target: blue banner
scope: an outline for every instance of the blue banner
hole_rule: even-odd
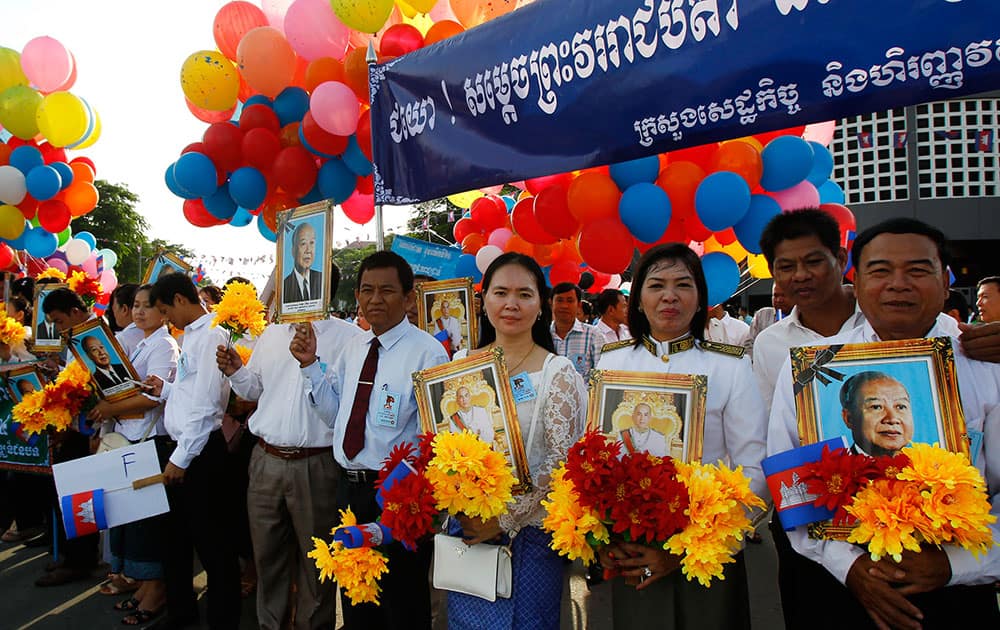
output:
[[[390,249],[405,259],[411,266],[415,274],[423,274],[438,280],[448,279],[456,277],[455,268],[457,262],[462,253],[461,249],[428,242],[403,236],[395,236]]]
[[[813,503],[817,496],[809,493],[806,483],[801,480],[801,474],[807,466],[821,459],[824,447],[834,450],[840,448],[847,448],[846,439],[842,436],[779,453],[764,459],[762,466],[777,514],[784,529],[791,530],[798,526],[830,519],[836,512]]]
[[[917,103],[988,91],[1000,87],[1000,2],[994,0],[590,0],[586,1],[541,0],[459,35],[372,68],[370,78],[374,143],[376,203],[407,204],[490,185],[616,162],[712,142]]]

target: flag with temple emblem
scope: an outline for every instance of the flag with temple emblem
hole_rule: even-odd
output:
[[[95,489],[66,496],[60,497],[60,501],[64,528],[66,535],[69,539],[96,533],[108,528],[107,520],[105,514],[104,493],[103,489]]]
[[[817,496],[810,494],[806,485],[801,479],[805,466],[821,459],[824,445],[832,449],[847,448],[846,439],[841,436],[776,454],[763,460],[761,464],[774,504],[775,511],[784,529],[790,530],[802,525],[831,519],[836,511],[814,505]]]
[[[443,329],[440,329],[432,335],[443,345],[449,357],[451,357],[452,353],[449,336],[447,331]]]

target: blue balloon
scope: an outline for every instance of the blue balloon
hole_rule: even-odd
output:
[[[609,171],[611,177],[622,191],[637,183],[651,183],[655,181],[659,173],[659,160],[656,155],[610,165]]]
[[[234,215],[237,209],[237,205],[234,201],[230,194],[228,184],[223,183],[212,195],[203,198],[203,202],[206,209],[212,216],[220,220],[230,220]]]
[[[230,175],[228,186],[229,193],[235,203],[244,208],[257,209],[263,202],[267,193],[267,183],[263,174],[256,168],[247,166],[238,169]]]
[[[738,287],[740,279],[740,273],[738,265],[731,257],[722,252],[712,252],[703,256],[701,261],[707,285],[707,301],[709,306],[722,304],[734,294]]]
[[[240,117],[245,106],[241,101],[237,100],[234,110],[229,122],[234,123],[238,128],[239,124]]]
[[[248,210],[242,207],[239,207],[236,212],[230,220],[229,225],[236,227],[243,227],[248,225],[253,221],[254,217]]]
[[[470,254],[462,254],[456,262],[455,269],[455,277],[471,277],[474,283],[481,281],[482,275],[476,265],[475,256]]]
[[[300,87],[290,86],[281,91],[274,100],[273,105],[273,110],[278,115],[279,122],[282,127],[290,123],[301,121],[308,110],[310,101],[308,93]]]
[[[510,214],[513,208],[516,203],[516,199],[510,196],[505,195],[500,197],[504,202],[507,207],[508,214]]]
[[[828,148],[817,142],[813,141],[809,141],[814,153],[814,158],[812,167],[807,177],[808,181],[818,187],[828,180],[833,171],[834,165],[834,160],[832,155]]]
[[[351,135],[342,158],[347,166],[352,172],[361,177],[365,177],[373,173],[372,164],[364,154],[359,145],[355,135]]]
[[[201,197],[208,197],[217,191],[217,175],[215,165],[208,156],[199,152],[190,151],[181,155],[175,163],[173,171],[176,184],[185,192]]]
[[[45,165],[33,167],[27,175],[25,179],[27,190],[33,197],[39,201],[44,201],[50,199],[56,195],[62,187],[62,181],[59,172],[51,166]]]
[[[757,195],[751,197],[750,207],[743,219],[734,225],[733,229],[741,245],[749,252],[753,254],[761,254],[760,240],[763,230],[772,218],[782,213],[780,206],[774,199],[766,195]]]
[[[668,195],[662,188],[651,183],[642,182],[634,184],[624,191],[619,203],[619,212],[622,221],[635,238],[646,243],[654,243],[665,233],[671,217],[671,204]]]
[[[85,241],[89,244],[92,250],[96,248],[96,238],[91,232],[87,231],[83,231],[76,234],[75,237],[76,239]]]
[[[322,152],[317,149],[310,144],[304,134],[302,125],[299,125],[298,130],[298,135],[301,146],[311,153],[319,157],[330,159],[339,158],[339,156]]]
[[[198,196],[183,189],[176,181],[174,174],[174,170],[175,164],[173,163],[167,167],[165,174],[165,182],[168,189],[175,195],[184,199],[196,199]]]
[[[266,239],[272,242],[276,242],[277,238],[275,233],[267,226],[264,220],[262,215],[258,215],[256,223],[257,223],[257,227],[261,235]]]
[[[763,165],[763,172],[760,185],[767,191],[780,191],[791,187],[805,180],[813,168],[814,156],[814,151],[810,143],[797,136],[779,136],[768,143],[761,153]]]
[[[243,104],[244,108],[252,105],[259,104],[265,105],[272,108],[273,103],[271,99],[261,94],[255,94],[247,99]]]
[[[51,255],[56,251],[58,244],[58,238],[43,228],[37,227],[26,230],[23,236],[24,248],[28,254],[37,258],[43,258]]]
[[[57,162],[59,161],[48,164],[59,173],[61,180],[61,189],[65,189],[72,183],[74,176],[72,169],[69,165],[64,162]]]
[[[828,180],[818,187],[818,191],[820,196],[820,204],[833,203],[844,205],[846,200],[845,194],[842,188],[834,181]]]
[[[746,214],[750,207],[751,192],[747,182],[738,174],[728,171],[720,171],[709,175],[698,185],[695,197],[695,207],[697,215],[705,227],[714,232],[725,230],[740,221]]]
[[[35,167],[44,165],[44,160],[40,151],[35,147],[27,145],[23,145],[16,148],[10,153],[9,160],[9,165],[13,166],[19,170],[26,176]]]
[[[356,175],[348,168],[344,161],[338,158],[331,158],[320,167],[317,178],[317,184],[324,198],[329,199],[338,204],[346,200],[355,191],[357,180]]]

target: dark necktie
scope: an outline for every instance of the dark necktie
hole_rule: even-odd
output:
[[[365,436],[366,418],[370,403],[370,399],[378,364],[378,350],[380,346],[378,339],[374,338],[371,342],[370,348],[363,365],[345,435],[343,445],[346,456],[350,459],[354,459],[364,446]]]
[[[309,283],[307,278],[303,278],[303,300],[306,301],[310,299]]]
[[[111,366],[108,367],[107,372],[113,385],[121,384],[121,380],[115,372]]]

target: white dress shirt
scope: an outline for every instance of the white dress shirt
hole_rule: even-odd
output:
[[[438,329],[438,319],[440,322],[441,326],[448,336],[452,353],[462,349],[462,340],[461,325],[458,319],[452,316],[446,317],[443,316],[434,321],[435,333]]]
[[[653,429],[648,429],[644,432],[639,432],[635,427],[631,427],[626,432],[634,450],[633,452],[646,453],[658,457],[664,457],[671,454],[668,447],[665,435]]]
[[[604,344],[613,343],[618,341],[630,339],[631,337],[628,327],[624,324],[619,325],[617,331],[609,325],[602,319],[598,319],[594,326],[599,334],[604,338]]]
[[[740,346],[744,345],[749,335],[749,327],[745,322],[731,317],[727,312],[722,319],[709,318],[706,324],[705,335],[706,340]]]
[[[416,443],[416,437],[421,432],[412,379],[414,372],[448,362],[448,357],[441,343],[428,333],[413,326],[404,318],[399,324],[379,336],[378,364],[367,412],[364,446],[354,459],[348,459],[342,447],[362,368],[375,335],[369,330],[351,338],[334,365],[328,365],[324,373],[318,360],[301,370],[308,380],[307,395],[320,414],[333,428],[333,450],[336,461],[344,468],[378,470],[394,445],[404,442]],[[380,423],[378,419],[381,409],[379,402],[382,392],[391,393],[396,400],[394,420]]]
[[[774,324],[761,331],[753,342],[753,371],[762,396],[769,410],[780,370],[784,362],[789,361],[789,350],[794,347],[814,345],[825,337],[802,324],[799,318],[799,309],[794,306],[790,314]],[[863,324],[866,318],[855,305],[855,312],[841,326],[838,335],[846,333]]]
[[[159,376],[165,383],[174,380],[180,351],[176,342],[170,334],[166,326],[159,328],[148,337],[143,337],[129,355],[129,359],[142,381],[149,375]],[[132,442],[142,439],[150,425],[155,425],[147,434],[150,436],[167,434],[163,424],[164,410],[163,404],[146,411],[142,419],[133,419],[117,420],[114,431],[121,433]],[[149,395],[143,394],[152,400],[157,400]],[[142,329],[134,328],[142,333]]]
[[[707,375],[707,393],[702,462],[715,463],[720,459],[732,465],[742,465],[755,493],[766,500],[769,496],[760,463],[764,458],[767,418],[762,400],[752,378],[749,357],[740,358],[719,352],[706,350],[699,346],[686,350],[670,352],[671,342],[658,342],[647,340],[647,342],[603,352],[597,369]]]
[[[1000,517],[1000,365],[975,361],[965,355],[957,339],[950,333],[957,328],[949,315],[939,314],[935,325],[925,337],[952,337],[956,370],[967,431],[984,433],[978,453],[971,453],[977,467],[986,479],[992,507],[991,513]],[[786,356],[779,375],[770,418],[767,443],[768,456],[800,446],[798,434],[790,359]],[[850,567],[865,552],[862,548],[842,541],[816,540],[809,538],[803,526],[787,532],[789,540],[797,552],[822,565],[841,582],[845,583]],[[943,545],[951,566],[952,576],[948,585],[990,583],[1000,579],[1000,547],[992,547],[988,553],[977,560],[971,553],[953,545]],[[868,343],[881,341],[870,324],[866,322],[852,330],[808,345],[824,345],[846,343]],[[1000,540],[1000,525],[995,522],[992,526],[994,540]]]
[[[116,339],[122,347],[126,356],[131,356],[136,349],[137,345],[145,338],[145,333],[133,323],[129,323],[126,327],[115,334]]]
[[[464,428],[474,433],[482,440],[488,444],[493,444],[494,438],[494,426],[489,414],[486,409],[480,406],[472,406],[468,411],[464,411],[459,408],[456,412]],[[460,430],[456,424],[454,418],[449,418],[451,430],[458,433]]]
[[[229,383],[217,366],[216,353],[218,345],[226,345],[228,334],[224,329],[210,326],[215,314],[207,313],[185,327],[176,377],[173,383],[165,382],[160,396],[166,400],[164,412],[164,425],[170,437],[179,443],[169,459],[177,467],[186,469],[194,458],[199,455],[207,442],[211,432],[220,428],[222,417],[227,406],[230,389]]]
[[[250,431],[270,445],[291,448],[330,447],[333,443],[333,431],[307,399],[307,380],[298,366],[298,361],[290,353],[289,346],[294,334],[294,326],[290,324],[271,324],[258,339],[247,366],[242,367],[229,378],[233,391],[244,400],[258,401],[258,407],[248,419]],[[333,366],[352,338],[363,333],[357,327],[335,318],[313,322],[320,361]]]

